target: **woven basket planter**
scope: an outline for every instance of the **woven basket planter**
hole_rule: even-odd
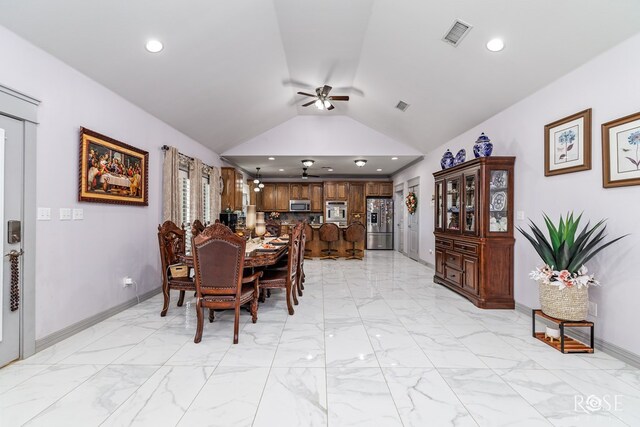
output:
[[[564,320],[575,321],[581,321],[586,319],[588,314],[588,289],[585,285],[579,288],[577,286],[569,287],[560,290],[559,287],[539,282],[540,303],[542,312],[548,316]]]

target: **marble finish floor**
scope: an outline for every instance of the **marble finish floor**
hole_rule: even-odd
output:
[[[176,308],[176,292],[167,317],[160,318],[161,295],[154,297],[26,359],[0,370],[0,426],[13,426],[279,426],[530,426],[640,426],[640,371],[600,351],[592,355],[563,355],[530,337],[530,317],[511,310],[480,310],[459,296],[432,282],[433,271],[395,252],[369,252],[366,261],[307,261],[307,287],[294,316],[287,316],[282,293],[276,292],[260,307],[258,324],[251,324],[249,314],[243,311],[239,345],[232,345],[232,312],[219,313],[214,324],[205,323],[203,342],[194,345],[195,315],[193,299]]]

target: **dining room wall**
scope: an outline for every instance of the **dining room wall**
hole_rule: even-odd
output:
[[[424,160],[394,176],[394,184],[405,183],[410,179],[420,176],[419,214],[421,239],[420,258],[434,264],[433,209],[430,201],[434,191],[433,173],[440,169],[440,159],[447,148],[455,153],[462,148],[466,149],[467,158],[473,157],[472,146],[482,131],[491,138],[494,145],[493,155],[515,156],[515,210],[541,225],[543,211],[556,219],[567,211],[584,212],[584,218],[593,222],[608,217],[607,228],[610,237],[631,234],[589,262],[589,268],[603,284],[590,289],[590,299],[597,304],[596,337],[640,356],[640,334],[630,332],[628,325],[636,318],[637,302],[640,298],[640,270],[636,267],[635,250],[640,244],[640,231],[637,220],[640,209],[640,186],[635,186],[605,189],[602,184],[601,124],[640,111],[640,85],[637,72],[640,67],[640,33],[600,55],[512,106],[425,154]],[[588,108],[592,108],[592,170],[549,177],[544,176],[544,125]],[[516,234],[515,257],[515,302],[531,307],[539,307],[537,286],[527,275],[540,261],[530,244],[521,235]],[[526,221],[516,221],[516,226],[526,227]]]
[[[37,221],[36,286],[36,340],[42,339],[62,329],[128,301],[161,286],[156,232],[162,216],[162,167],[163,153],[159,148],[165,144],[174,146],[187,155],[200,158],[209,165],[220,166],[220,160],[217,154],[45,52],[0,25],[0,50],[3,64],[0,68],[0,84],[29,95],[42,101],[38,110],[37,145],[37,207],[51,207],[51,221]],[[78,202],[78,167],[79,129],[81,125],[149,152],[149,207],[140,207]],[[60,221],[58,213],[60,208],[82,208],[84,220]],[[138,285],[126,288],[122,285],[123,276],[131,276]]]

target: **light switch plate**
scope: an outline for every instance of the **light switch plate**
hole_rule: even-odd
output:
[[[72,214],[73,220],[83,220],[83,209],[74,208]]]
[[[71,209],[69,208],[60,208],[59,211],[59,219],[62,220],[71,220]]]
[[[37,220],[42,221],[46,221],[51,220],[51,208],[39,207],[37,211]]]
[[[518,220],[525,220],[525,212],[523,211],[517,211],[516,218]]]

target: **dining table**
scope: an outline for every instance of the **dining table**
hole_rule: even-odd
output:
[[[251,239],[246,243],[244,268],[249,268],[264,267],[274,265],[288,252],[288,243],[282,239],[277,237],[266,237],[263,239]],[[179,258],[189,267],[193,267],[193,259],[192,255],[184,255]],[[274,246],[274,249],[266,249],[262,246],[266,244]],[[283,242],[280,244],[273,244],[273,240]]]

